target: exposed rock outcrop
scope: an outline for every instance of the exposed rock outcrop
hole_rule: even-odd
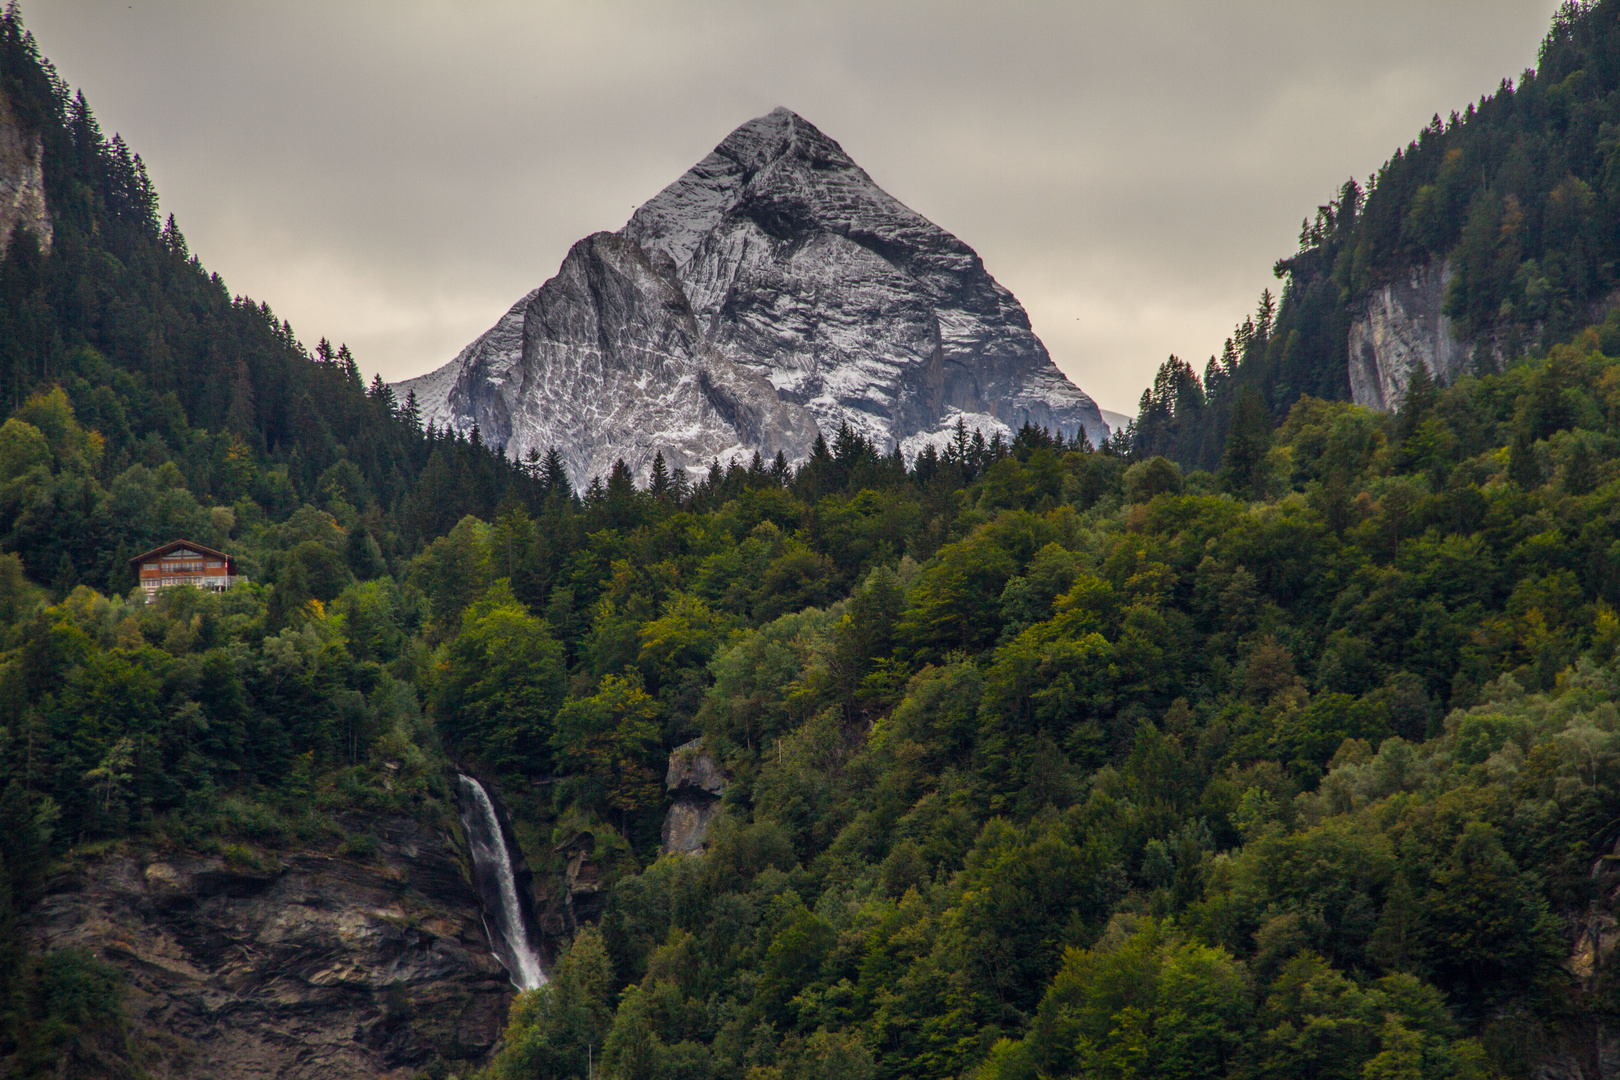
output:
[[[1353,400],[1360,405],[1381,411],[1392,411],[1400,405],[1417,364],[1423,364],[1437,383],[1446,384],[1463,372],[1470,362],[1471,346],[1457,337],[1451,320],[1443,313],[1443,302],[1452,276],[1448,263],[1442,260],[1411,270],[1407,277],[1373,290],[1368,296],[1366,313],[1351,324],[1348,340],[1348,371]]]
[[[670,755],[666,778],[666,788],[673,798],[662,829],[662,849],[664,853],[694,853],[703,849],[711,822],[719,815],[721,797],[725,788],[725,780],[720,768],[698,739],[677,747]]]
[[[22,125],[4,92],[0,89],[0,256],[4,255],[16,230],[20,227],[31,231],[43,250],[49,251],[53,237],[53,225],[46,205],[43,170],[43,145],[38,133],[29,131]]]
[[[601,233],[575,245],[558,276],[520,303],[445,368],[396,386],[396,396],[415,390],[424,421],[467,431],[476,423],[484,439],[516,455],[557,444],[576,483],[603,472],[621,455],[642,476],[658,448],[677,465],[781,449],[790,460],[805,457],[817,428],[828,437],[844,423],[886,451],[898,444],[910,452],[947,439],[959,417],[991,434],[1031,422],[1070,436],[1083,429],[1096,445],[1108,436],[1096,404],[1055,367],[1017,300],[992,278],[973,249],[889,196],[831,139],[788,109],[778,109],[739,127],[691,170],[636,211],[612,247]]]
[[[582,926],[596,921],[601,916],[606,900],[606,880],[603,866],[596,859],[596,837],[589,830],[578,832],[556,844],[551,851],[563,860],[562,873],[538,877],[534,887],[541,933],[549,940],[559,942],[572,936]]]
[[[377,851],[363,858],[309,851],[262,859],[262,867],[210,857],[136,851],[89,859],[57,881],[30,917],[34,948],[82,947],[122,968],[130,986],[126,1004],[137,1033],[159,1056],[146,1064],[153,1077],[221,1078],[260,1077],[292,1080],[411,1075],[435,1059],[475,1063],[488,1053],[502,1029],[513,991],[484,934],[477,897],[452,837],[408,818],[355,818],[344,826],[376,835]]]
[[[1585,909],[1571,908],[1560,911],[1569,949],[1563,968],[1572,978],[1572,990],[1577,999],[1607,994],[1620,942],[1620,929],[1612,913],[1620,899],[1620,829],[1611,824],[1601,835],[1601,845],[1590,869],[1591,897]],[[1547,1030],[1547,1039],[1536,1051],[1529,1074],[1537,1080],[1613,1080],[1620,1075],[1620,1034],[1602,1022],[1601,1015],[1587,1014],[1581,1019]]]

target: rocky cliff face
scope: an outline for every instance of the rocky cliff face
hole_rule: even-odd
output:
[[[1467,368],[1472,349],[1455,335],[1451,320],[1441,311],[1451,275],[1449,265],[1442,261],[1412,270],[1406,278],[1374,290],[1368,297],[1366,314],[1352,323],[1348,341],[1348,370],[1353,400],[1359,405],[1382,411],[1398,409],[1417,364],[1423,364],[1437,383],[1446,384]]]
[[[846,423],[882,446],[936,430],[957,413],[987,414],[1014,430],[1027,420],[1071,435],[1082,427],[1098,442],[1103,426],[1096,405],[1056,369],[1015,298],[992,278],[973,249],[885,193],[830,138],[789,110],[780,108],[737,129],[699,164],[635,212],[622,232],[671,255],[704,332],[727,354],[770,379],[782,396],[810,407],[825,430]]]
[[[703,850],[710,825],[719,814],[720,804],[726,785],[724,775],[712,756],[698,739],[679,746],[670,754],[665,782],[672,801],[664,822],[661,836],[663,853],[695,853]]]
[[[49,250],[53,234],[51,219],[47,210],[44,191],[42,143],[37,133],[26,131],[17,118],[4,92],[0,90],[0,256],[4,255],[18,227],[30,230],[44,250]]]
[[[344,827],[369,831],[380,840],[375,854],[360,858],[307,850],[255,865],[146,851],[89,859],[55,882],[30,919],[36,949],[81,947],[121,967],[130,985],[126,1007],[152,1058],[146,1065],[153,1077],[221,1078],[261,1077],[285,1080],[410,1076],[435,1060],[474,1065],[488,1053],[502,1029],[513,989],[491,952],[480,919],[480,906],[453,838],[403,817],[347,821]]]
[[[885,450],[945,440],[959,417],[989,433],[1032,422],[1071,436],[1083,429],[1095,444],[1108,434],[1096,405],[1057,370],[1015,298],[992,278],[971,248],[884,193],[832,140],[789,110],[779,109],[738,128],[700,163],[638,210],[612,243],[601,233],[575,245],[560,273],[443,369],[395,387],[398,396],[414,389],[426,421],[481,433],[513,454],[560,446],[576,481],[601,473],[620,455],[642,474],[657,449],[687,465],[754,451],[803,458],[818,427],[826,435],[846,423]]]
[[[621,235],[600,232],[574,245],[557,276],[514,306],[490,332],[468,347],[451,366],[411,383],[429,421],[466,430],[477,424],[484,440],[518,455],[530,448],[559,447],[575,482],[606,474],[620,456],[643,477],[660,450],[671,467],[693,467],[757,449],[772,457],[779,449],[792,459],[807,454],[817,431],[806,411],[778,398],[768,381],[729,362],[704,340],[668,257]]]

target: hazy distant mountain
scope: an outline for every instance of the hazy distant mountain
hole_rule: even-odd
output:
[[[1105,409],[1099,409],[1101,416],[1111,433],[1117,431],[1124,430],[1131,423],[1134,418],[1127,414],[1120,413]]]
[[[818,429],[829,437],[844,423],[887,450],[899,443],[909,452],[946,437],[959,418],[989,433],[1030,422],[1070,435],[1083,428],[1095,444],[1107,436],[1097,405],[1055,367],[1015,298],[989,275],[974,250],[884,193],[832,140],[790,110],[779,109],[739,127],[702,161],[640,208],[618,235],[598,234],[574,246],[558,276],[528,296],[447,366],[396,387],[399,397],[414,389],[425,421],[471,430],[514,454],[558,445],[576,482],[604,472],[621,455],[642,476],[656,451],[687,467],[756,450],[805,457]]]

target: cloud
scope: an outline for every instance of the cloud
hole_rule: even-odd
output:
[[[570,243],[596,229],[612,229],[744,120],[784,103],[832,135],[891,193],[977,248],[992,272],[1021,299],[1059,365],[1105,406],[1126,411],[1171,351],[1201,364],[1270,285],[1272,262],[1293,250],[1299,223],[1347,177],[1364,178],[1436,113],[1459,109],[1530,64],[1557,0],[1241,2],[807,3],[243,3],[32,0],[23,15],[66,80],[85,89],[105,131],[120,131],[142,155],[195,252],[235,290],[268,301],[304,338],[349,342],[364,368],[394,380],[439,366],[557,268]]]

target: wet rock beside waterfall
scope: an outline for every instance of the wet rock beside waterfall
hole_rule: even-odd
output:
[[[698,739],[682,745],[670,754],[665,786],[673,798],[662,829],[662,849],[664,853],[694,853],[702,850],[711,824],[719,814],[720,800],[725,788],[725,779],[717,763]]]

